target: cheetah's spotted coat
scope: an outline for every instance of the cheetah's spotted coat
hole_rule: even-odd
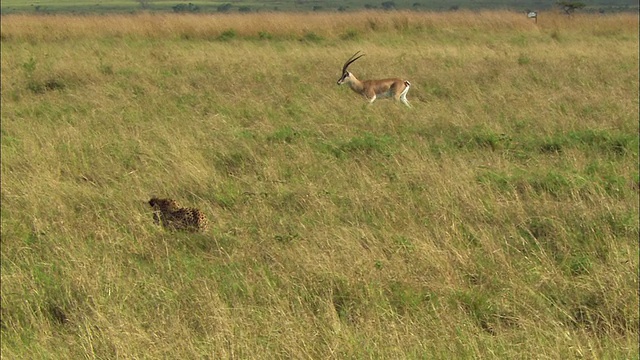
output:
[[[180,206],[178,202],[172,199],[162,199],[154,197],[148,201],[154,212],[153,219],[155,224],[161,225],[166,229],[173,230],[197,232],[205,231],[209,222],[203,212],[195,208],[185,208]]]

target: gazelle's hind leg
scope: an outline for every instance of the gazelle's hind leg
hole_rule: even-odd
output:
[[[405,81],[404,84],[405,84],[405,88],[400,95],[400,100],[407,106],[411,108],[411,106],[408,101],[406,96],[411,86],[410,82],[409,81]]]

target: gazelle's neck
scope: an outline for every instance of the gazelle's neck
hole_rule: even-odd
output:
[[[362,82],[358,79],[351,73],[349,73],[350,75],[347,80],[349,86],[353,91],[357,93],[362,94],[364,90],[364,86]]]

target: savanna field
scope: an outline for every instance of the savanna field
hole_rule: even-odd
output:
[[[198,15],[148,14],[68,16],[4,15],[1,20],[1,353],[5,359],[185,359],[208,358],[261,359],[638,359],[639,107],[638,14],[563,16],[555,12],[541,13],[537,23],[520,13],[494,11],[478,13],[380,12]],[[336,86],[344,60],[360,49],[366,55],[349,68],[360,79],[399,77],[411,80],[410,108],[386,99],[370,104],[345,86]],[[211,221],[205,233],[172,232],[154,224],[148,200],[153,196],[167,197],[203,211]]]

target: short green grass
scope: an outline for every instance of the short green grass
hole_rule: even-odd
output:
[[[436,14],[366,12],[350,14],[229,15],[224,17],[163,15],[56,17],[2,16],[1,241],[1,351],[6,358],[537,358],[638,358],[638,18],[632,15],[563,17],[552,14],[537,24],[507,12]],[[360,78],[399,76],[410,79],[412,110],[385,99],[370,105],[350,90],[336,85],[342,63],[358,49],[367,54],[350,68]],[[204,234],[169,233],[154,225],[147,201],[152,196],[171,197],[205,212],[212,223]]]

